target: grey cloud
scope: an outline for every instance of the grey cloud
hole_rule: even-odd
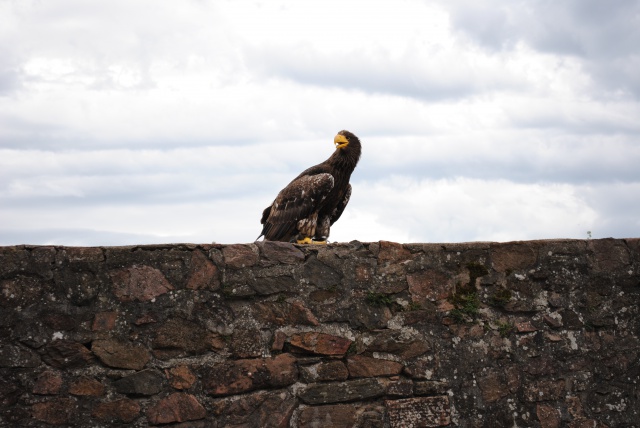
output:
[[[633,0],[622,0],[610,2],[595,0],[578,0],[556,1],[548,0],[505,2],[499,0],[469,1],[447,1],[440,4],[449,11],[454,28],[470,37],[474,42],[493,50],[509,50],[521,41],[539,51],[562,55],[569,55],[582,59],[585,68],[605,91],[624,91],[638,97],[640,93],[637,66],[633,71],[627,69],[629,61],[638,64],[637,48],[640,44],[640,2]]]
[[[423,100],[454,100],[490,90],[523,89],[527,83],[519,77],[508,74],[503,68],[484,69],[480,66],[468,64],[462,55],[450,53],[435,58],[429,58],[427,52],[422,52],[418,49],[400,58],[392,59],[391,53],[381,50],[372,54],[359,52],[337,55],[325,55],[308,46],[297,46],[294,51],[277,48],[245,49],[246,59],[252,64],[252,68],[269,77],[287,79],[306,85],[362,91],[366,93],[395,95]]]
[[[22,86],[20,73],[14,69],[4,69],[4,70],[0,68],[0,96],[7,96],[12,94],[19,90]]]

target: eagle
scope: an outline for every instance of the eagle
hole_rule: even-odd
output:
[[[343,129],[334,137],[335,151],[327,160],[304,171],[290,182],[277,196],[271,205],[264,209],[261,220],[263,227],[259,238],[263,236],[265,240],[274,241],[295,242],[299,244],[326,244],[330,232],[330,228],[340,217],[349,201],[352,189],[349,180],[361,156],[361,143],[356,135]]]

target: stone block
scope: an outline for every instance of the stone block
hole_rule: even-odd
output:
[[[343,361],[327,361],[308,366],[302,366],[300,369],[301,375],[304,382],[309,383],[328,381],[339,381],[346,380],[349,376],[349,372]]]
[[[499,272],[517,271],[534,268],[537,260],[537,250],[532,243],[526,242],[515,242],[513,243],[502,243],[492,244],[490,248],[491,252],[492,268]]]
[[[213,412],[220,427],[263,427],[286,428],[290,427],[290,421],[293,413],[298,403],[295,397],[290,392],[281,390],[282,391],[260,391],[252,393],[220,400],[213,404]]]
[[[206,410],[200,403],[195,396],[185,393],[174,393],[161,400],[156,404],[147,409],[146,414],[149,421],[152,425],[164,424],[197,420],[202,419],[206,417]]]
[[[219,289],[221,285],[219,275],[219,271],[216,265],[206,256],[200,251],[195,250],[192,254],[189,270],[186,288],[194,290],[200,290],[204,289],[214,291]]]
[[[287,242],[269,241],[260,242],[260,247],[262,250],[262,255],[269,261],[278,264],[296,264],[304,262],[305,257],[303,252],[293,244]]]
[[[49,371],[49,370],[40,374],[33,388],[33,393],[41,395],[55,395],[59,394],[62,386],[63,380],[61,375],[59,372]]]
[[[393,242],[385,241],[379,241],[379,248],[378,259],[379,263],[383,263],[387,262],[394,263],[398,263],[407,260],[411,258],[411,252],[405,248],[402,244]]]
[[[257,246],[252,244],[247,245],[243,244],[236,244],[225,246],[222,251],[225,263],[229,267],[233,269],[241,269],[246,267],[250,267],[256,264],[259,258],[259,255]]]
[[[559,410],[550,405],[546,404],[539,403],[536,407],[536,415],[540,423],[540,428],[556,428],[560,427],[561,419],[561,415]]]
[[[434,397],[424,397],[385,401],[389,418],[390,428],[419,427],[435,427],[448,426],[451,422],[451,412],[448,396],[436,396]]]
[[[366,400],[382,396],[385,392],[385,385],[373,377],[365,379],[359,379],[342,382],[319,383],[310,385],[305,388],[299,393],[299,397],[304,403],[312,405],[337,403]]]
[[[95,359],[91,351],[83,345],[79,343],[67,340],[54,340],[45,347],[42,353],[42,360],[47,364],[56,368],[63,368],[68,369],[85,367],[89,364],[93,363]]]
[[[135,401],[126,398],[113,401],[100,403],[96,405],[92,412],[92,417],[104,422],[109,422],[130,423],[136,420],[140,415],[140,405]]]
[[[351,378],[366,377],[390,376],[399,375],[402,371],[404,365],[393,361],[380,359],[359,355],[355,355],[347,358],[347,367]]]
[[[161,271],[152,267],[143,265],[139,267],[135,265],[129,268],[119,269],[111,271],[110,275],[113,285],[113,293],[121,302],[140,301],[148,301],[153,299],[174,289]]]
[[[92,351],[100,360],[104,364],[110,367],[126,369],[142,370],[150,359],[150,355],[146,348],[141,345],[114,339],[107,339],[103,340],[96,340],[92,342]]]
[[[208,370],[203,377],[203,386],[206,393],[216,396],[220,396],[238,394],[264,388],[284,387],[294,383],[298,377],[298,370],[295,363],[296,358],[289,354],[282,354],[272,358],[250,359],[231,361],[215,365]]]
[[[149,396],[157,394],[162,391],[164,377],[159,371],[147,369],[124,377],[114,382],[113,385],[116,391],[121,394],[139,396]]]
[[[195,322],[176,317],[170,319],[163,323],[158,323],[155,327],[155,332],[153,336],[152,347],[155,349],[164,349],[175,350],[177,355],[188,354],[201,354],[218,347],[218,335],[207,330]]]
[[[193,372],[189,367],[185,366],[178,366],[165,370],[166,377],[167,377],[171,386],[176,389],[180,390],[189,389],[194,384],[197,379],[196,375]]]
[[[348,339],[323,333],[313,332],[306,332],[292,335],[290,339],[291,346],[300,350],[316,354],[332,356],[344,355],[349,349],[352,343],[352,341]]]
[[[427,304],[427,302],[434,302],[448,298],[453,292],[454,288],[449,275],[444,272],[434,269],[425,269],[423,271],[407,275],[407,281],[413,302],[421,304]]]
[[[502,376],[496,371],[491,371],[478,379],[478,384],[482,392],[482,397],[485,402],[490,403],[497,401],[507,396],[510,392],[506,383]]]
[[[57,398],[52,400],[33,404],[32,409],[33,418],[39,421],[47,424],[59,426],[62,425],[68,425],[77,407],[77,403],[76,400],[69,398]]]
[[[87,377],[82,377],[74,381],[73,381],[69,387],[69,393],[73,395],[80,396],[102,396],[105,392],[105,388],[103,384],[99,381],[93,378]]]

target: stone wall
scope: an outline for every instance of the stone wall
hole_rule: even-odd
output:
[[[88,248],[15,246],[0,248],[0,426],[142,426],[171,424],[187,427],[514,427],[640,427],[640,239],[450,244],[347,243],[324,247],[271,243],[239,245],[178,245]]]

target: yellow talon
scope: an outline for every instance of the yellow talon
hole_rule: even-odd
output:
[[[311,238],[309,237],[305,237],[305,238],[301,240],[297,240],[297,244],[312,244],[313,242]]]
[[[325,240],[323,241],[313,241],[310,243],[317,245],[327,245],[327,241]]]

